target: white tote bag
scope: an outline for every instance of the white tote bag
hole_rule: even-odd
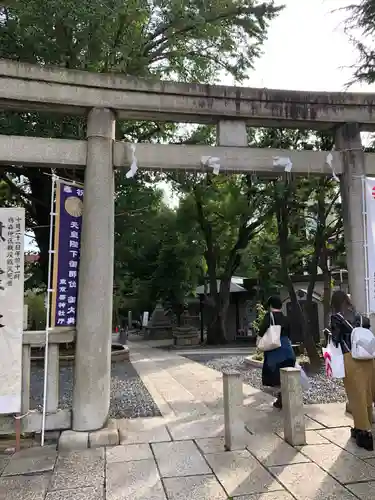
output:
[[[336,347],[331,340],[326,347],[327,348],[323,348],[323,354],[325,362],[326,374],[328,378],[332,378],[341,379],[345,378],[344,357],[342,351],[341,346]]]
[[[271,311],[270,313],[270,319],[271,323],[269,327],[265,333],[262,337],[258,337],[257,344],[257,348],[263,352],[275,350],[281,346],[280,336],[281,332],[281,325],[275,325],[274,317]]]

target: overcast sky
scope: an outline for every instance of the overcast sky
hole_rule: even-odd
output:
[[[336,11],[350,3],[355,3],[355,0],[281,0],[286,6],[277,18],[273,20],[270,26],[268,39],[264,46],[264,54],[255,67],[246,84],[250,86],[282,89],[327,91],[344,90],[345,84],[351,79],[352,73],[350,67],[356,60],[357,55],[344,32],[343,23],[347,15],[344,11]],[[351,90],[360,91],[370,91],[370,86],[353,85]]]

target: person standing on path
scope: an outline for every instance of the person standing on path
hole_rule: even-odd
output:
[[[280,368],[295,367],[296,357],[290,341],[290,324],[288,318],[282,313],[282,302],[279,296],[271,296],[268,300],[267,304],[269,309],[260,325],[258,334],[261,338],[269,328],[271,324],[280,325],[281,329],[280,339],[281,343],[281,347],[273,350],[264,352],[264,359],[262,371],[262,384],[269,387],[278,388],[279,390],[276,401],[272,404],[276,409],[282,409],[282,399],[280,389]]]
[[[356,440],[356,445],[369,451],[373,451],[372,420],[373,390],[374,359],[361,360],[353,358],[351,354],[352,344],[351,338],[353,329],[360,326],[370,329],[370,323],[369,319],[358,314],[355,310],[347,294],[339,290],[333,293],[331,301],[331,324],[332,340],[336,347],[340,345],[344,356],[345,375],[344,384],[350,408],[352,413],[355,427],[351,429],[351,437]]]

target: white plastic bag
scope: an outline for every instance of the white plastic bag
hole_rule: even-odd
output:
[[[275,325],[274,317],[271,311],[270,313],[270,320],[271,324],[265,333],[262,337],[258,337],[257,342],[257,348],[263,352],[275,350],[281,346],[280,333],[281,335],[281,325]]]
[[[344,357],[342,351],[341,346],[336,347],[331,340],[326,347],[327,348],[323,348],[323,354],[325,362],[326,374],[328,378],[334,378],[341,379],[345,378]]]
[[[310,382],[308,377],[303,369],[300,365],[300,364],[296,362],[295,367],[300,369],[301,379],[301,384],[304,391],[307,391],[310,387]]]
[[[362,327],[362,326],[354,328],[351,335],[351,339],[352,347],[351,352],[353,359],[362,360],[367,360],[375,358],[375,338],[371,330]],[[362,317],[361,322],[362,324]]]

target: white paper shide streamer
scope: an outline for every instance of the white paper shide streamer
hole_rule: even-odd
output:
[[[130,169],[126,174],[126,178],[133,178],[136,173],[138,169],[136,155],[135,157],[136,146],[135,144],[131,144],[130,146],[131,156],[131,164]]]
[[[288,157],[273,157],[273,166],[280,167],[284,168],[284,171],[287,172],[291,172],[293,164],[290,158]]]
[[[207,156],[203,156],[202,158],[201,156],[201,162],[203,166],[214,169],[212,173],[215,175],[218,175],[220,171],[220,158],[216,157]]]
[[[330,168],[332,172],[332,176],[334,180],[338,182],[340,181],[334,170],[333,165],[333,156],[331,152],[327,154],[326,162]]]

